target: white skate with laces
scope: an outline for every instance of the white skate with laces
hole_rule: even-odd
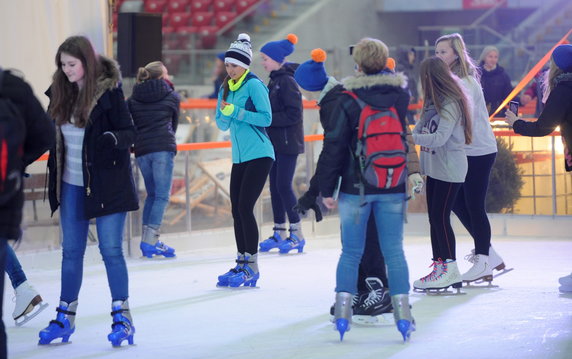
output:
[[[500,256],[494,249],[491,245],[489,248],[489,264],[492,269],[492,270],[496,270],[499,272],[495,274],[494,273],[493,278],[494,278],[507,273],[513,270],[515,268],[509,268],[507,269],[505,264],[503,260]],[[472,250],[472,254],[474,254],[474,250]]]
[[[15,308],[13,314],[13,318],[17,327],[22,326],[36,316],[48,306],[48,304],[44,303],[38,292],[26,281],[25,281],[15,289]]]
[[[433,268],[432,272],[426,276],[421,278],[413,283],[414,291],[428,294],[445,295],[455,294],[458,295],[467,293],[461,292],[462,282],[461,274],[458,269],[456,261],[449,259],[443,261],[439,259],[432,264]],[[450,286],[457,290],[456,294],[447,290]]]

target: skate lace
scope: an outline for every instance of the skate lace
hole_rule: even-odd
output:
[[[381,301],[383,292],[382,289],[377,289],[375,290],[370,292],[364,302],[365,307],[366,306],[369,306],[377,303]]]
[[[429,267],[433,266],[433,270],[426,276],[419,279],[423,282],[425,282],[435,280],[439,278],[444,274],[448,271],[447,270],[446,265],[443,265],[443,272],[438,274],[437,273],[439,266],[440,265],[444,262],[440,259],[436,260],[438,261],[433,261],[433,262]]]
[[[464,259],[470,262],[471,263],[475,263],[477,261],[477,257],[474,250],[471,250],[471,253],[465,256]]]

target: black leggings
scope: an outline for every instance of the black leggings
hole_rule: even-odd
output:
[[[431,236],[431,241],[433,253],[433,260],[441,259],[444,261],[448,259],[456,260],[456,246],[454,233],[450,221],[451,211],[462,183],[454,183],[442,181],[427,176],[427,202]]]
[[[292,208],[297,204],[297,199],[292,186],[293,179],[295,172],[298,154],[292,155],[276,153],[276,159],[270,171],[270,184],[271,202],[273,211],[274,223],[286,223],[286,213],[290,223],[296,223],[300,222],[300,215]]]
[[[491,226],[486,211],[485,203],[490,174],[496,157],[496,153],[480,156],[467,156],[468,162],[468,171],[465,181],[460,190],[453,207],[453,211],[473,238],[475,245],[475,254],[489,255],[489,249],[491,241]]]
[[[239,253],[246,253],[253,254],[257,253],[259,236],[258,228],[254,212],[254,206],[262,191],[274,160],[268,157],[264,157],[241,163],[233,164],[231,173],[230,188],[230,194],[236,244]]]

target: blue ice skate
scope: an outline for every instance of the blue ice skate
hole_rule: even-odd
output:
[[[286,254],[290,252],[292,250],[297,249],[298,253],[302,253],[306,242],[305,239],[299,239],[296,235],[292,234],[291,234],[289,238],[288,238],[280,245],[279,249],[279,253],[282,254]]]
[[[335,320],[336,329],[340,335],[340,341],[343,341],[343,339],[345,332],[350,330],[350,323],[348,320],[348,319],[343,318],[339,318]]]
[[[415,323],[413,322],[408,321],[410,320],[400,319],[402,320],[398,320],[396,324],[398,331],[402,334],[404,342],[406,342],[410,340],[410,336],[413,331],[415,331]]]
[[[129,346],[134,344],[133,337],[135,333],[135,328],[132,324],[132,319],[129,311],[129,307],[127,301],[115,301],[112,305],[112,310],[111,314],[113,319],[112,328],[112,332],[108,335],[108,339],[111,343],[113,347],[120,347],[123,341],[127,339]]]
[[[340,334],[340,341],[343,341],[344,334],[349,331],[351,326],[350,323],[352,315],[353,295],[347,292],[337,292],[334,306],[335,328]]]
[[[160,241],[156,241],[158,242],[154,245],[144,242],[140,242],[140,248],[142,252],[143,256],[148,257],[146,258],[151,258],[155,255],[162,255],[167,258],[175,257],[175,249],[166,245]]]
[[[399,294],[391,296],[391,300],[393,308],[393,312],[396,325],[398,330],[401,334],[403,338],[404,342],[409,342],[411,334],[415,329],[415,321],[412,316],[411,312],[411,308],[409,304],[409,299],[407,294]]]
[[[280,248],[280,247],[285,241],[280,235],[280,231],[284,231],[287,229],[283,228],[279,228],[275,227],[273,229],[274,232],[272,236],[263,241],[259,244],[260,248],[259,251],[262,252],[267,252],[274,248]]]
[[[57,338],[62,338],[62,343],[68,343],[70,336],[75,332],[75,318],[77,306],[77,300],[69,304],[65,302],[60,302],[60,305],[56,308],[57,314],[56,319],[51,321],[48,326],[39,332],[39,345],[47,345]]]
[[[244,265],[246,263],[247,263],[244,259],[244,255],[243,255],[239,253],[236,260],[237,265],[233,268],[232,268],[227,272],[223,274],[218,276],[217,288],[218,287],[228,287],[229,285],[229,278],[234,276],[238,274],[240,270]]]
[[[229,286],[234,288],[243,285],[246,287],[256,287],[256,283],[260,276],[259,272],[255,273],[251,267],[247,265],[239,269],[238,273],[233,276],[229,277]]]

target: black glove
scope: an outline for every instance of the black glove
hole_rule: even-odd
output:
[[[293,209],[302,215],[306,215],[309,209],[313,209],[315,213],[317,222],[322,221],[323,217],[320,209],[316,202],[317,197],[313,195],[308,192],[306,192],[303,196],[299,198],[297,203]]]
[[[112,149],[117,145],[117,140],[115,136],[112,132],[104,132],[102,135],[97,138],[96,145],[97,150],[100,151]]]

